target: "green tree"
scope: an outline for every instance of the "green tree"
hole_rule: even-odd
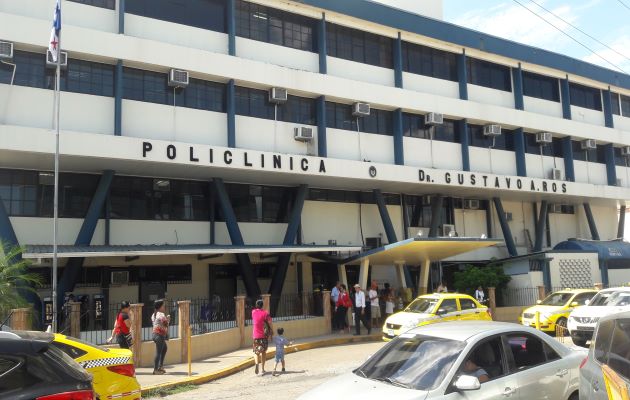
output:
[[[22,294],[26,291],[36,292],[34,288],[41,285],[41,277],[37,274],[28,271],[30,262],[21,258],[24,249],[20,247],[10,247],[0,243],[0,317],[8,316],[11,310],[18,307],[31,306],[24,298]]]
[[[503,267],[499,265],[493,266],[478,267],[469,265],[467,265],[463,271],[454,273],[454,285],[458,292],[472,294],[480,286],[484,288],[493,287],[497,288],[497,292],[506,287],[511,278],[504,273]]]

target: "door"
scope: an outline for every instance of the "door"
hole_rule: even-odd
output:
[[[142,326],[144,327],[151,326],[151,316],[154,310],[154,302],[159,299],[164,299],[166,291],[166,283],[162,282],[140,282],[140,302],[144,304]]]
[[[571,377],[571,367],[566,360],[562,359],[558,353],[542,339],[533,335],[521,333],[505,335],[505,344],[508,353],[511,358],[511,369],[517,378],[521,399],[566,399],[569,395],[568,391]]]
[[[470,299],[464,298],[459,298],[459,302],[461,314],[460,320],[476,320],[480,319],[480,310],[477,306],[475,302]]]
[[[436,318],[436,322],[445,322],[452,321],[460,319],[461,315],[456,299],[443,299],[437,308],[437,312],[441,318],[437,319]]]

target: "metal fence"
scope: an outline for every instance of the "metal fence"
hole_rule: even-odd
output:
[[[323,315],[323,298],[321,293],[317,293],[287,294],[270,298],[271,309],[273,318],[278,320],[287,319],[306,319]]]
[[[190,313],[190,322],[193,335],[201,334],[223,330],[236,327],[236,308],[234,297],[226,297],[214,296],[209,299],[200,298],[191,300]]]
[[[499,293],[497,293],[496,305],[500,307],[519,306],[529,306],[535,304],[539,297],[539,292],[537,286],[532,288],[502,288]]]

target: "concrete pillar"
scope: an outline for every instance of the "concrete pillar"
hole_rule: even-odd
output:
[[[327,290],[325,290],[324,289],[322,298],[323,298],[324,315],[324,319],[326,324],[326,331],[331,333],[332,329],[332,313],[331,296],[331,292]]]
[[[235,313],[236,325],[239,329],[240,343],[240,347],[244,347],[245,343],[245,296],[237,296],[233,299],[235,299]]]
[[[302,295],[302,313],[305,317],[306,316],[312,315],[311,307],[312,299],[313,294],[310,292],[303,292]]]
[[[263,294],[261,295],[263,302],[263,309],[267,311],[268,312],[270,312],[270,299],[271,295],[269,294]]]
[[[70,318],[69,332],[65,333],[69,336],[77,338],[80,338],[80,327],[81,309],[80,311],[81,303],[79,302],[69,302],[70,311],[69,320]]]
[[[398,261],[395,265],[396,274],[398,281],[399,287],[402,288],[406,288],[407,286],[404,269],[405,265],[404,263],[398,263]]]
[[[489,305],[492,317],[494,320],[496,313],[496,288],[494,287],[489,287],[488,290],[488,295]]]
[[[369,260],[370,259],[366,258],[361,261],[360,267],[359,278],[359,282],[358,282],[362,289],[367,289],[368,281],[369,264]],[[356,283],[350,283],[353,285]]]
[[[312,261],[302,261],[302,283],[303,291],[306,292],[311,293],[313,290]]]
[[[185,300],[177,302],[178,308],[178,335],[181,341],[181,362],[185,364],[188,360],[188,338],[191,334],[190,327],[190,312],[191,300]]]
[[[546,296],[546,290],[545,286],[538,286],[538,299],[542,301]]]
[[[603,283],[595,283],[594,286],[597,290],[602,290],[603,288]]]
[[[340,282],[344,284],[345,285],[348,290],[349,288],[347,277],[346,268],[345,264],[339,264],[338,267],[338,274]]]
[[[418,294],[420,295],[429,293],[428,282],[431,260],[424,260],[422,266],[421,264],[421,269],[419,277],[418,288]]]
[[[131,322],[130,331],[132,335],[133,341],[132,349],[134,364],[138,367],[140,364],[141,359],[142,339],[142,314],[144,303],[139,303],[137,304],[130,304],[130,316]]]
[[[11,310],[11,321],[10,325],[12,330],[32,330],[32,325],[31,308],[19,308]]]

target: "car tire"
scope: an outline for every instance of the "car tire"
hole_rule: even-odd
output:
[[[579,400],[579,393],[577,392],[575,392],[571,394],[568,400]]]
[[[586,340],[580,339],[573,339],[574,346],[575,345],[581,347],[587,347],[586,344]]]
[[[559,331],[558,327],[561,327],[560,330],[562,336],[567,336],[568,332],[567,327],[567,319],[563,317],[560,317],[556,322],[556,336],[558,336]]]

